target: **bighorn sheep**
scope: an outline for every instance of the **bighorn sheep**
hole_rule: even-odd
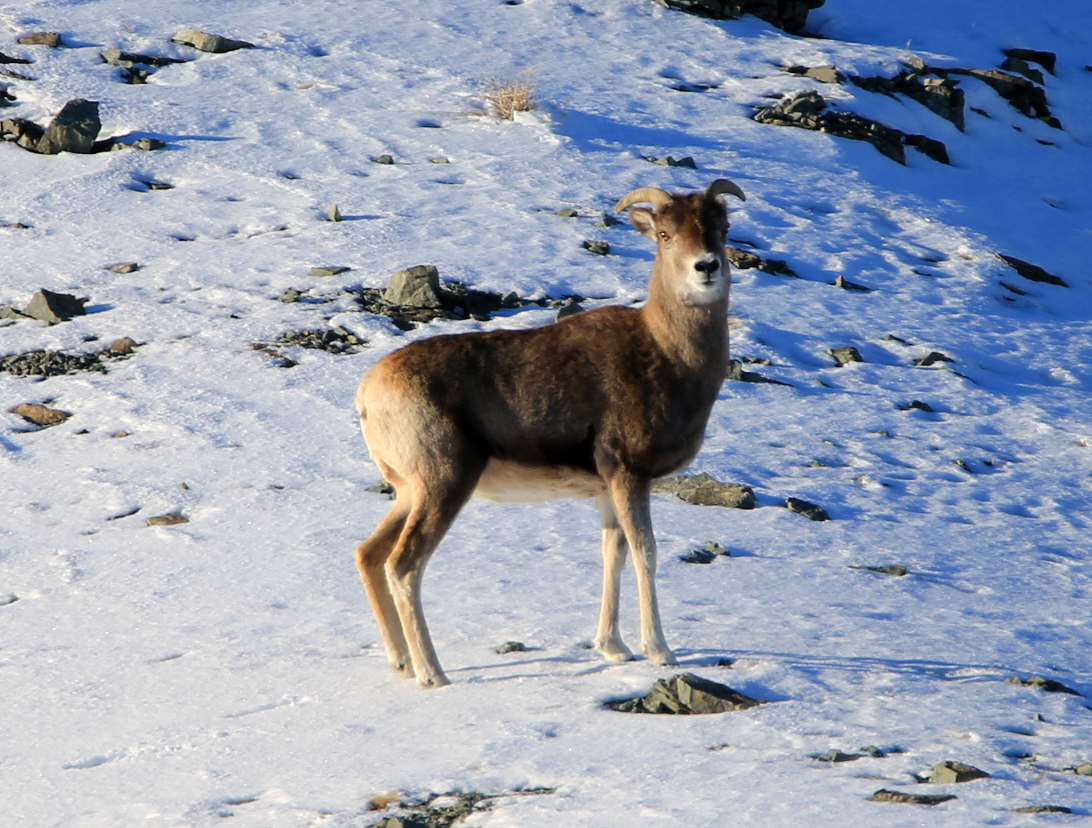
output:
[[[420,589],[425,565],[464,504],[474,494],[497,501],[535,501],[569,497],[596,498],[602,521],[603,595],[595,646],[611,661],[633,658],[618,632],[619,581],[628,545],[636,568],[643,653],[657,666],[676,663],[662,632],[654,585],[656,553],[650,515],[650,487],[653,480],[678,472],[695,457],[725,373],[728,356],[727,313],[730,280],[724,255],[728,220],[722,195],[746,196],[736,184],[720,178],[703,193],[673,195],[656,188],[638,188],[617,202],[616,213],[639,203],[629,214],[634,227],[657,243],[647,302],[641,309],[612,306],[581,313],[537,329],[438,336],[416,342],[381,359],[362,379],[355,399],[361,427],[372,458],[397,492],[393,506],[369,538],[356,548],[356,560],[393,669],[429,688],[449,683],[439,663],[423,615]]]

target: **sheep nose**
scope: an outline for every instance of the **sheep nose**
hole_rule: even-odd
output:
[[[715,258],[703,259],[696,262],[694,266],[697,271],[707,275],[711,275],[719,269],[721,263]]]

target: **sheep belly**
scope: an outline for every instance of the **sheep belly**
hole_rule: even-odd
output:
[[[491,458],[474,491],[475,496],[497,502],[535,502],[573,498],[594,498],[606,492],[606,484],[600,477],[583,470],[565,466],[529,466],[509,461]]]

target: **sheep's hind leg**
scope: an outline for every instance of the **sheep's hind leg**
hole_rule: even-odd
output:
[[[602,524],[603,585],[602,602],[594,645],[608,660],[620,662],[631,660],[634,655],[622,641],[618,626],[620,581],[627,551],[627,544],[625,536],[621,529],[609,493],[597,498]]]

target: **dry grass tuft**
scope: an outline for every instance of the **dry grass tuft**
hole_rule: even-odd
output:
[[[537,108],[534,91],[533,70],[526,69],[511,77],[491,76],[482,80],[481,85],[485,100],[497,116],[505,120],[512,120],[516,112],[532,111]]]

